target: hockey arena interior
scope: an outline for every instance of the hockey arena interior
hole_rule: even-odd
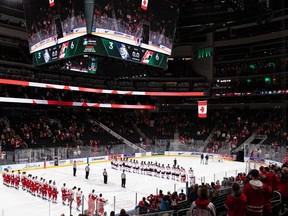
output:
[[[0,183],[0,216],[28,215],[33,216],[116,216],[140,215],[149,216],[288,216],[288,137],[287,133],[288,23],[288,7],[285,0],[42,0],[0,0]]]

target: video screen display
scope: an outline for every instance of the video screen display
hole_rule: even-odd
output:
[[[76,56],[86,55],[105,56],[118,59],[132,62],[139,63],[162,68],[167,68],[167,55],[162,53],[149,50],[139,47],[130,45],[104,38],[100,37],[93,36],[87,37],[85,36],[64,42],[42,50],[38,51],[34,53],[34,62],[35,66],[51,63],[66,59],[72,58]]]
[[[25,11],[27,29],[30,52],[34,52],[45,49],[54,45],[68,41],[73,39],[87,34],[86,20],[85,15],[84,4],[83,0],[23,0],[24,11]]]
[[[171,54],[173,43],[175,28],[177,13],[177,7],[165,0],[95,0],[94,14],[92,28],[92,34],[109,39],[121,42],[126,44],[135,46],[169,55]]]

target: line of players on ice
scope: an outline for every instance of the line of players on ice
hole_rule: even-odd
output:
[[[51,201],[53,203],[57,204],[58,192],[59,194],[57,187],[56,182],[51,180],[48,181],[43,178],[39,178],[30,174],[26,175],[26,172],[20,172],[20,169],[15,174],[14,170],[10,171],[8,169],[4,169],[2,176],[3,180],[3,185],[17,189],[19,189],[21,184],[23,191],[26,191],[32,195],[39,197],[45,200]],[[68,206],[72,205],[74,200],[76,203],[76,208],[79,212],[82,204],[83,197],[84,197],[83,193],[80,188],[74,187],[70,189],[67,188],[65,182],[61,189],[62,200],[62,204]],[[99,216],[104,214],[104,205],[108,202],[102,197],[102,193],[98,196],[96,195],[94,190],[88,195],[88,209],[89,215],[93,215],[95,211],[95,204],[97,204],[97,208]]]
[[[141,160],[140,164],[137,160],[133,159],[123,158],[117,159],[117,157],[113,157],[111,160],[111,165],[112,169],[118,170],[123,170],[127,172],[129,172],[163,178],[179,181],[184,182],[186,182],[187,175],[190,182],[190,184],[195,184],[195,178],[193,169],[191,168],[186,172],[185,168],[179,166],[174,163],[174,165],[173,166],[161,164],[156,162],[154,163],[150,161],[146,162]]]

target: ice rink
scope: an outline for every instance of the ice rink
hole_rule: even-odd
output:
[[[111,169],[110,162],[104,162],[91,164],[91,169],[88,181],[85,178],[85,165],[79,165],[77,169],[77,176],[73,178],[72,171],[72,166],[51,168],[47,169],[27,171],[27,174],[31,174],[34,176],[42,177],[48,180],[55,180],[58,186],[58,192],[65,182],[68,190],[74,186],[81,188],[85,196],[84,209],[87,209],[87,197],[93,188],[98,196],[101,192],[104,198],[108,200],[108,204],[104,207],[109,216],[110,211],[115,209],[117,214],[123,208],[127,210],[134,208],[137,203],[141,200],[143,196],[147,197],[150,193],[154,194],[161,189],[164,193],[178,191],[185,188],[185,183],[154,177],[139,174],[127,173],[127,179],[126,188],[121,188],[121,171]],[[67,216],[69,215],[69,206],[62,206],[61,197],[61,191],[58,195],[58,204],[49,203],[46,199],[45,201],[26,192],[12,188],[6,187],[2,184],[2,177],[1,175],[0,194],[0,216],[7,216],[25,215],[34,216],[59,216],[63,213]],[[222,163],[209,161],[208,165],[200,164],[200,158],[184,157],[177,157],[177,164],[188,170],[191,166],[194,171],[196,179],[196,183],[201,183],[201,179],[208,183],[215,180],[221,180],[226,176],[235,176],[237,172],[245,172],[245,163],[226,161]],[[169,156],[155,156],[146,158],[137,158],[138,162],[145,161],[159,162],[166,165],[168,164],[172,165],[175,157]],[[108,172],[108,184],[104,185],[102,173],[105,167]],[[73,203],[72,214],[75,216],[82,212],[76,210],[76,203]]]

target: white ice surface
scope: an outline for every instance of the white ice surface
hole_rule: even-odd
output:
[[[86,199],[91,190],[95,189],[97,195],[102,193],[104,198],[108,199],[108,203],[105,207],[105,211],[109,212],[114,209],[114,199],[115,201],[115,210],[117,214],[123,208],[127,210],[135,208],[135,203],[140,201],[143,196],[147,197],[150,194],[156,194],[156,191],[162,189],[165,195],[167,192],[180,191],[180,189],[185,189],[185,183],[154,177],[131,173],[127,173],[127,179],[126,188],[121,188],[121,171],[112,170],[109,162],[91,164],[89,180],[84,179],[85,172],[84,169],[85,165],[79,165],[77,171],[77,177],[72,176],[72,166],[28,171],[27,174],[37,175],[39,179],[41,176],[47,180],[55,180],[58,186],[59,191],[65,182],[68,189],[74,186],[81,187]],[[0,178],[0,216],[16,216],[20,215],[25,216],[59,216],[63,213],[69,216],[69,206],[62,206],[60,194],[58,194],[58,204],[52,204],[39,198],[32,196],[26,192],[3,186],[2,175]],[[237,172],[245,172],[245,163],[225,161],[222,163],[209,161],[209,165],[200,165],[198,158],[182,157],[177,157],[177,164],[184,167],[187,171],[192,166],[196,177],[196,183],[201,183],[201,178],[205,176],[205,182],[210,182],[215,180],[222,180],[224,176],[235,176]],[[138,161],[156,161],[165,164],[173,164],[174,157],[162,156],[157,157],[143,158],[138,158]],[[102,173],[105,167],[108,172],[108,184],[104,185]],[[75,207],[75,202],[72,209],[72,214],[75,216],[79,214]],[[87,202],[84,202],[84,208],[87,209]]]

